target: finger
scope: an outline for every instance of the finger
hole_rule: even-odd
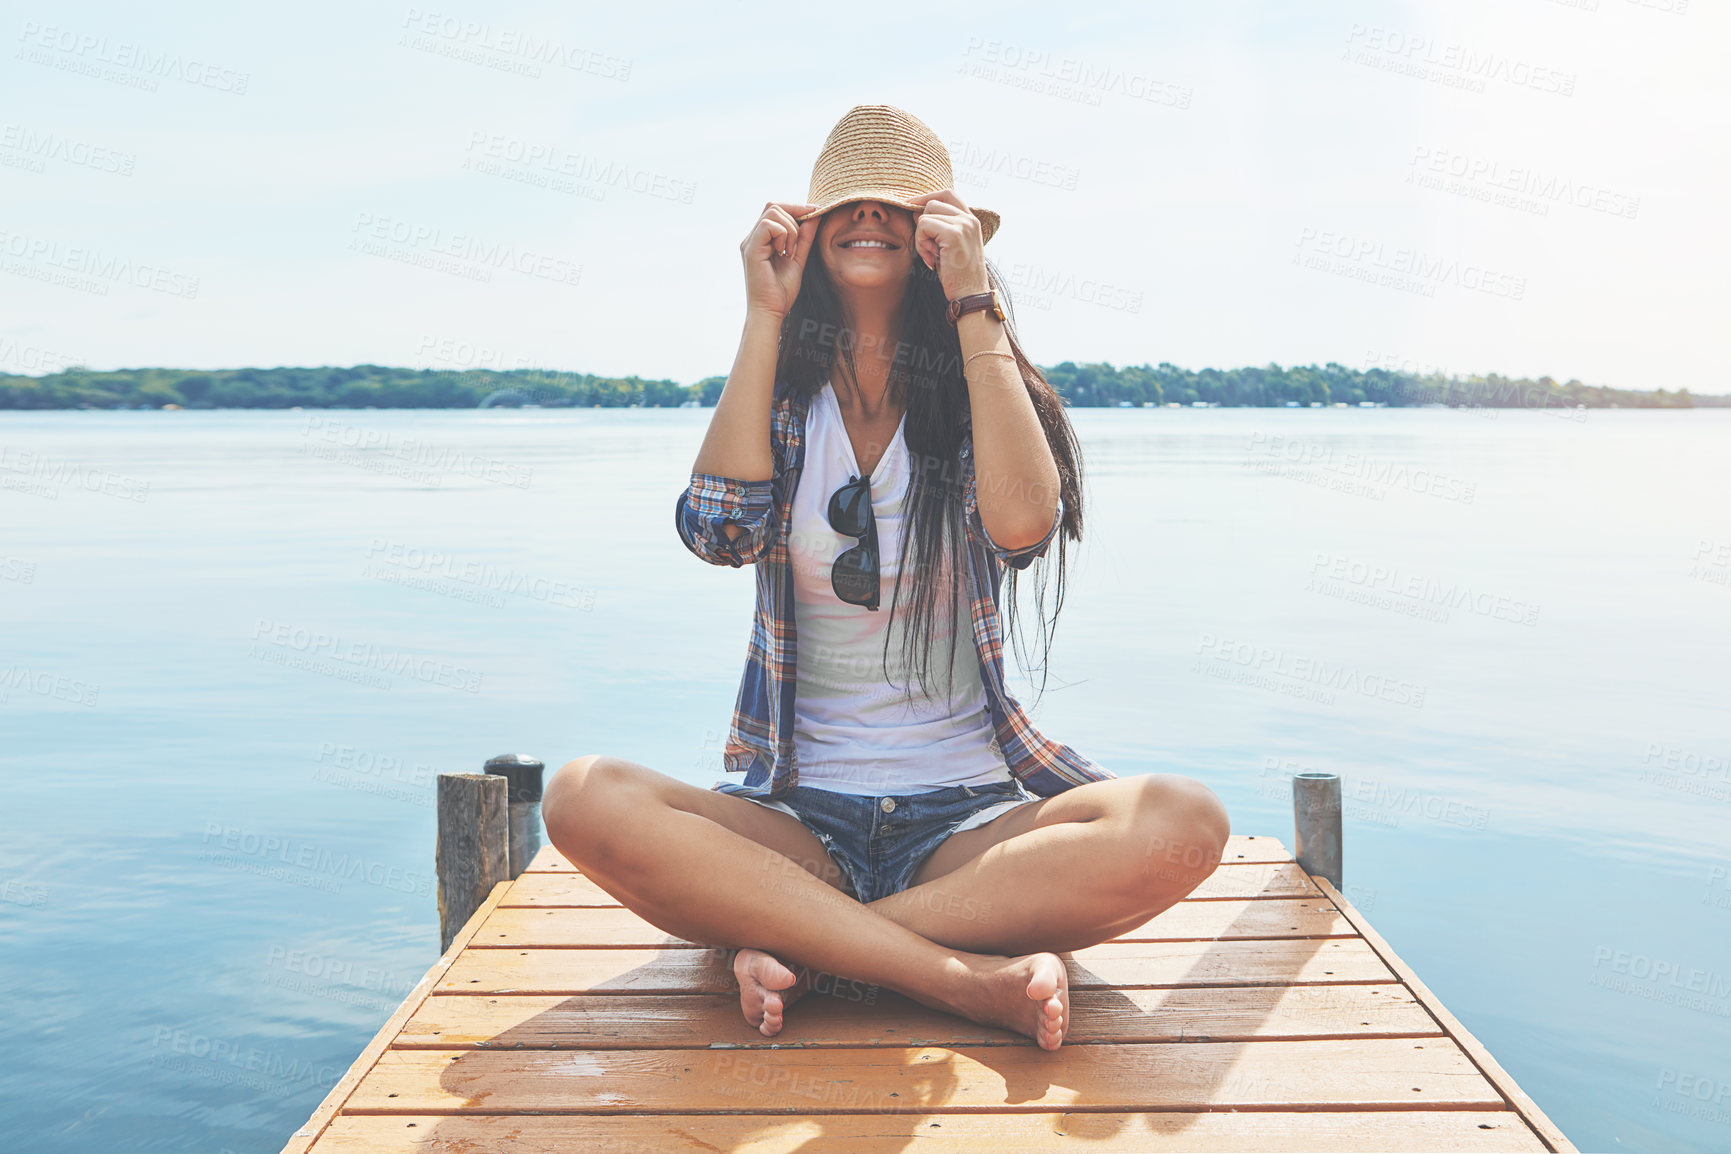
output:
[[[780,230],[777,234],[779,241],[777,250],[780,255],[787,256],[791,255],[791,249],[796,241],[799,233],[799,226],[788,212],[778,206],[773,206],[765,215],[766,220],[777,225]]]
[[[796,260],[802,260],[804,251],[809,251],[809,239],[814,236],[821,221],[821,217],[814,217],[809,220],[801,221],[794,215],[784,210],[780,214],[789,231],[787,255]]]
[[[799,224],[799,229],[795,244],[795,259],[802,264],[808,257],[812,249],[821,221],[821,217],[814,217]]]
[[[935,269],[944,248],[957,242],[956,226],[939,217],[923,216],[916,228],[916,242],[921,253],[927,257],[928,266]]]
[[[771,254],[784,254],[785,240],[789,230],[779,222],[766,218],[762,223],[766,238],[766,243]]]
[[[797,231],[803,222],[799,218],[812,210],[814,206],[779,204],[776,206],[788,226]]]
[[[910,198],[910,202],[917,202],[926,208],[935,205],[942,205],[965,212],[969,210],[958,195],[953,189],[941,189],[930,193],[922,194]]]
[[[971,233],[983,239],[983,230],[978,217],[965,208],[957,208],[942,201],[932,201],[927,206],[927,211],[933,218],[959,229],[958,236],[965,236]]]
[[[935,269],[938,264],[938,257],[943,255],[943,243],[936,233],[936,229],[928,225],[915,233],[920,254],[926,258],[926,267]]]
[[[935,193],[922,194],[926,199],[921,215],[955,222],[964,232],[960,235],[977,237],[980,244],[984,244],[984,228],[978,217],[961,203],[959,198],[950,190],[941,190]],[[960,243],[972,244],[964,239]]]
[[[792,233],[797,233],[800,227],[792,216],[811,211],[818,206],[791,202],[766,202],[760,218],[760,225],[769,221],[775,221]],[[778,236],[764,232],[766,241],[772,243],[774,252],[780,253],[783,247]]]
[[[931,218],[923,216],[916,218],[914,237],[914,245],[916,253],[929,268],[935,267],[938,247],[933,236],[933,227]]]
[[[770,219],[768,205],[763,213],[753,225],[741,247],[749,247],[754,249],[761,246],[769,237],[767,226]]]

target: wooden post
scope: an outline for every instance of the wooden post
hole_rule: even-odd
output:
[[[491,774],[439,774],[437,781],[437,834],[436,859],[442,954],[499,882],[506,880],[509,860],[508,789],[506,778]]]
[[[1338,889],[1342,883],[1342,839],[1341,780],[1338,774],[1318,772],[1300,772],[1293,777],[1295,833],[1295,855],[1300,865],[1307,873],[1325,878]]]
[[[541,845],[541,805],[543,785],[544,764],[539,760],[518,754],[496,756],[485,763],[484,772],[502,776],[508,781],[509,826],[509,877],[514,879],[523,873]]]

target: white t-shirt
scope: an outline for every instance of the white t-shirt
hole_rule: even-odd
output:
[[[829,580],[834,559],[860,541],[834,532],[826,516],[831,494],[860,473],[832,386],[826,384],[808,408],[804,467],[791,505],[790,550],[794,579],[797,642],[794,740],[800,784],[840,792],[878,796],[1012,780],[992,725],[958,568],[951,568],[955,599],[950,613],[936,621],[928,675],[932,699],[925,698],[903,661],[902,636],[908,614],[905,605],[891,613],[911,472],[902,424],[871,475],[871,494],[880,552],[880,608],[875,611],[840,600]],[[950,635],[959,619],[963,626],[950,664]]]

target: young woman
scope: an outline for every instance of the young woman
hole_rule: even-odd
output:
[[[992,295],[998,282],[982,256],[997,214],[967,207],[951,189],[948,151],[918,119],[890,106],[858,106],[833,130],[813,176],[810,204],[768,203],[743,244],[747,314],[737,355],[676,511],[681,539],[706,562],[757,566],[757,618],[724,761],[746,778],[705,790],[619,758],[588,755],[565,765],[549,784],[542,808],[551,841],[599,886],[668,934],[731,949],[745,1019],[772,1036],[795,998],[840,977],[856,999],[873,985],[1058,1048],[1070,1023],[1066,971],[1058,955],[1115,937],[1179,901],[1216,868],[1228,834],[1228,817],[1213,792],[1190,778],[1157,774],[1121,779],[1035,729],[1004,686],[999,582],[1025,568],[1057,542],[1057,606],[1062,602],[1064,539],[1080,540],[1082,499],[1076,442],[1058,397],[1020,348]]]

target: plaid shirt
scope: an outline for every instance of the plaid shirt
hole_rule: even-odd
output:
[[[804,463],[804,432],[808,404],[779,386],[771,415],[773,479],[749,482],[696,471],[676,503],[676,527],[683,542],[699,558],[716,565],[756,564],[757,592],[753,632],[723,759],[726,772],[746,772],[743,785],[722,782],[713,788],[760,797],[776,798],[797,782],[794,730],[796,640],[794,578],[789,552],[792,501]],[[1117,776],[1065,745],[1042,737],[1004,686],[999,590],[1003,565],[1024,569],[1046,551],[1062,520],[1062,503],[1044,540],[1019,550],[1004,550],[991,541],[978,514],[970,430],[963,435],[960,459],[972,628],[997,743],[1012,774],[1032,793],[1047,797],[1081,784]],[[722,527],[732,522],[746,531],[731,541]]]

